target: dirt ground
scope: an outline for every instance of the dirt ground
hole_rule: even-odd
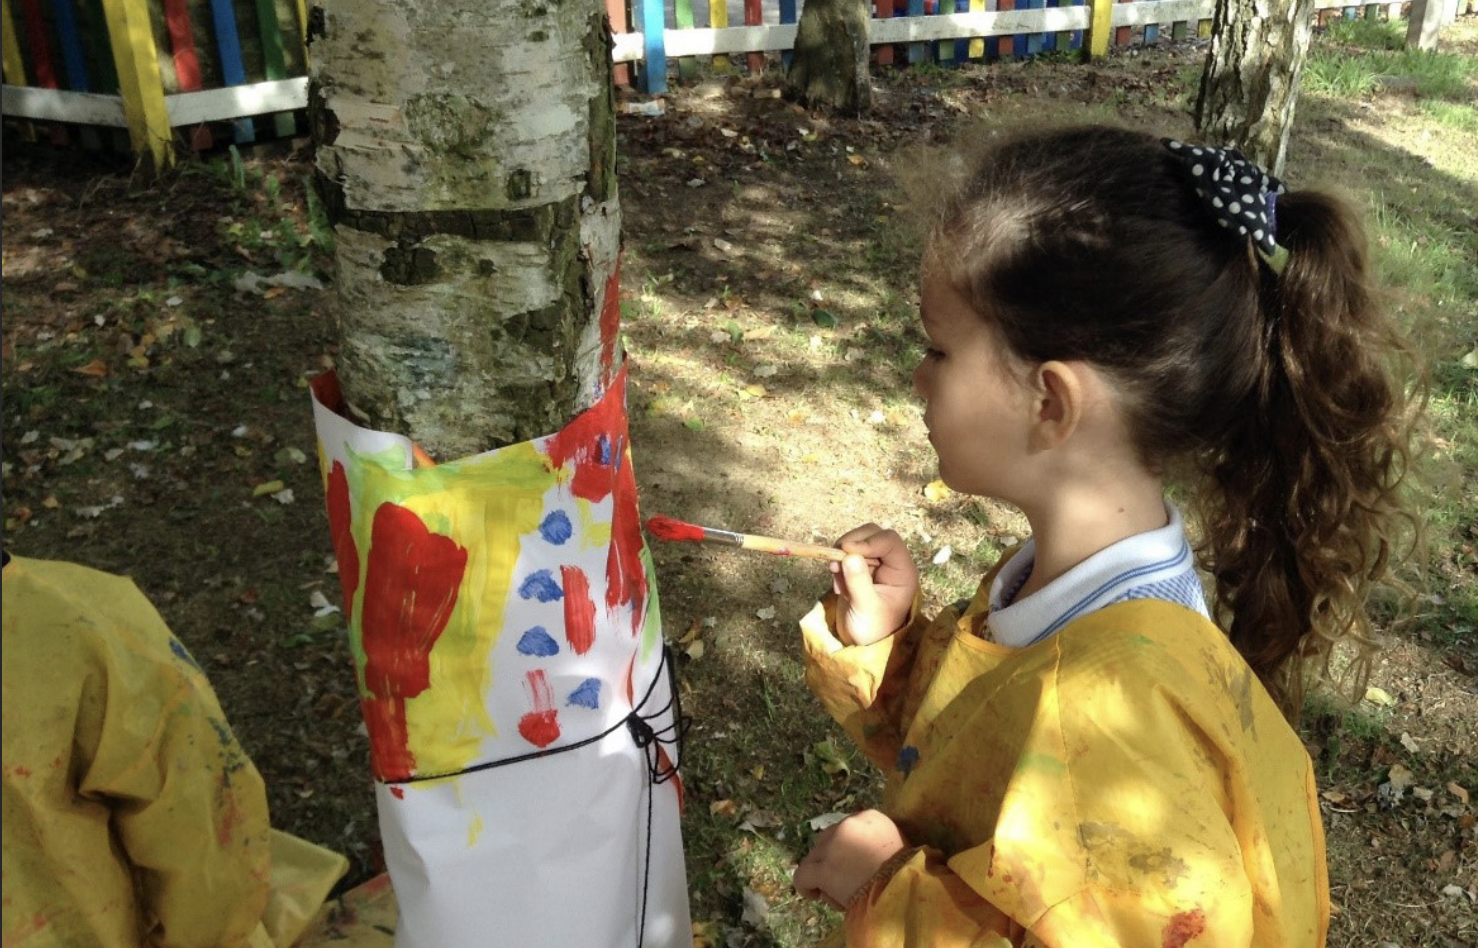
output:
[[[267,780],[276,824],[349,855],[352,885],[382,870],[362,724],[338,604],[305,382],[332,363],[335,345],[328,293],[313,286],[331,260],[306,194],[306,148],[185,170],[148,185],[116,165],[6,136],[3,173],[3,410],[5,547],[18,554],[69,559],[133,576],[209,673],[238,734]],[[619,123],[620,181],[625,227],[623,310],[633,364],[631,414],[643,512],[824,543],[868,519],[898,528],[916,549],[934,603],[958,597],[1026,528],[1014,511],[940,489],[907,378],[923,346],[914,318],[917,248],[907,222],[919,194],[950,174],[945,145],[1028,121],[1112,120],[1189,138],[1187,106],[1205,47],[1169,44],[1092,67],[1041,62],[881,75],[878,107],[862,119],[813,115],[779,98],[775,79],[711,78],[667,95],[662,116],[623,115]],[[696,934],[705,945],[800,945],[815,942],[835,918],[792,894],[787,877],[814,834],[812,819],[874,801],[879,778],[822,714],[803,686],[794,623],[828,584],[824,566],[661,543],[654,547],[668,637],[680,644],[685,711],[695,720],[687,742],[685,831]],[[1446,618],[1389,640],[1363,702],[1315,701],[1303,731],[1319,768],[1335,907],[1331,945],[1478,946],[1478,808],[1478,633]],[[1296,177],[1329,142],[1363,133],[1337,109],[1305,104],[1288,174]],[[1477,580],[1473,513],[1425,596]],[[1408,105],[1391,97],[1371,101],[1360,122],[1397,124]]]

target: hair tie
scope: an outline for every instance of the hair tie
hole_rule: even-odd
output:
[[[1285,189],[1282,182],[1245,158],[1238,150],[1191,145],[1170,139],[1162,139],[1164,146],[1181,161],[1190,173],[1197,194],[1218,223],[1224,228],[1251,239],[1261,259],[1276,272],[1281,273],[1288,259],[1288,251],[1276,242],[1276,200]]]

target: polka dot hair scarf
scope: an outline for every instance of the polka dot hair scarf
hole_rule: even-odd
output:
[[[1164,146],[1182,162],[1190,174],[1197,193],[1218,223],[1224,228],[1251,239],[1261,258],[1276,272],[1281,273],[1287,261],[1288,251],[1276,243],[1276,203],[1278,195],[1286,191],[1283,183],[1248,160],[1237,150],[1192,145],[1169,139],[1162,139]]]

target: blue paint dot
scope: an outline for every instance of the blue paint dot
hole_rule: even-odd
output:
[[[536,626],[527,630],[522,636],[516,646],[518,652],[525,655],[540,657],[549,657],[558,654],[559,646],[543,627]]]
[[[600,680],[595,678],[587,678],[571,693],[568,699],[568,704],[575,705],[591,709],[598,709],[602,684]]]
[[[895,763],[896,769],[907,776],[917,764],[921,754],[915,746],[906,745],[900,749]]]
[[[520,586],[518,591],[521,598],[526,599],[536,599],[540,602],[549,602],[562,599],[563,595],[562,589],[554,578],[550,570],[539,570],[529,575]]]
[[[567,514],[560,510],[555,510],[546,516],[539,527],[539,531],[544,540],[556,545],[560,545],[566,542],[573,534],[573,527]]]
[[[200,670],[200,667],[193,657],[177,639],[171,637],[169,641],[169,646],[173,654],[178,658],[197,670]]]
[[[612,447],[609,438],[604,434],[600,434],[597,439],[597,444],[599,463],[608,466],[611,464],[612,456]]]

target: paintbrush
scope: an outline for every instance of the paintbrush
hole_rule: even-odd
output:
[[[840,562],[847,554],[838,548],[816,544],[792,541],[701,526],[659,515],[647,520],[646,528],[656,538],[671,541],[706,542],[737,547],[776,555],[818,559]]]

